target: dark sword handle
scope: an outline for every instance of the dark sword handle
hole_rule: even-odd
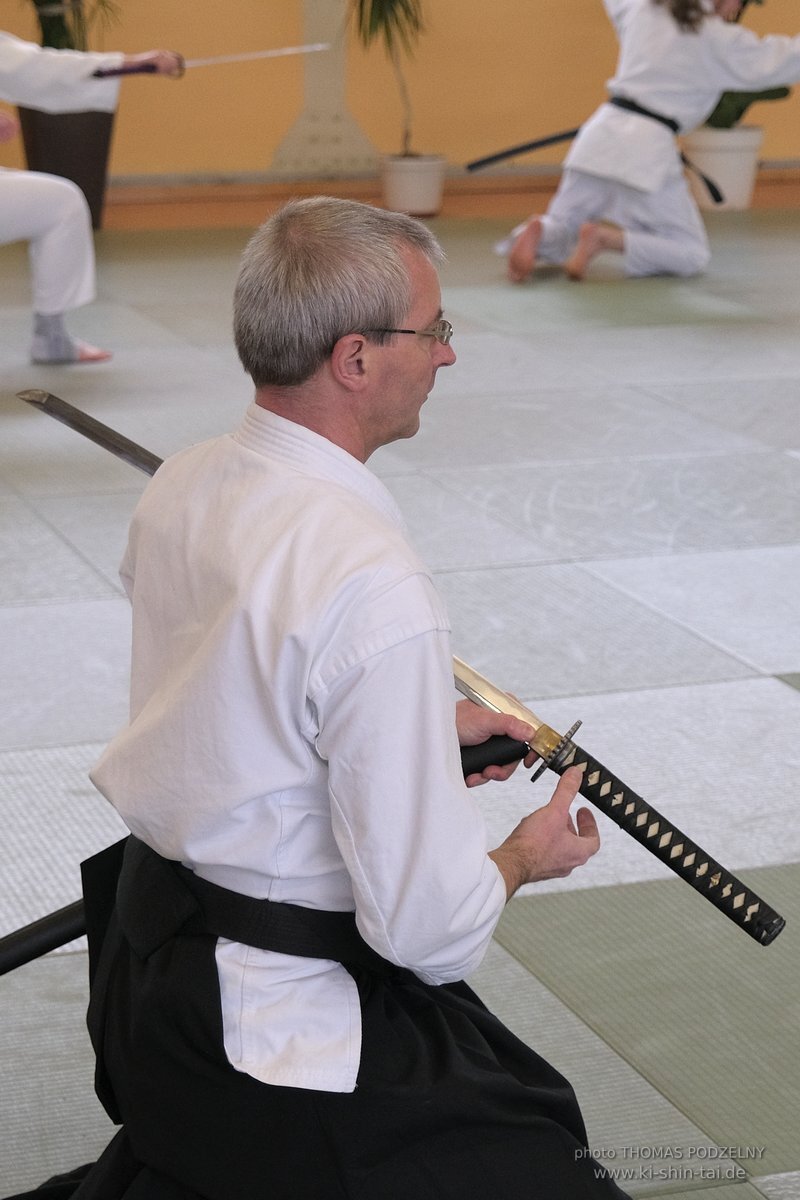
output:
[[[580,792],[612,820],[706,898],[760,944],[769,945],[784,928],[785,920],[733,874],[725,868],[584,750],[573,743],[569,743],[556,764],[547,764],[560,775],[571,765],[583,767],[583,776]]]
[[[150,62],[148,63],[134,64],[108,68],[99,68],[92,73],[92,77],[97,78],[109,78],[130,75],[141,74],[156,73],[157,67],[155,63]]]
[[[480,773],[489,765],[503,766],[523,758],[530,752],[529,744],[498,734],[477,745],[461,747],[461,757],[462,771],[465,777],[475,773]]]
[[[573,742],[568,741],[548,766],[560,776],[571,766],[580,766],[583,772],[580,793],[652,854],[693,887],[760,944],[769,945],[785,927],[785,919],[736,877],[594,758]],[[477,746],[462,748],[462,763],[465,775],[480,771],[490,764],[502,765],[526,754],[528,746],[504,737],[494,737]]]

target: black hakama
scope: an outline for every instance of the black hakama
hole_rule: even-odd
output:
[[[359,937],[351,914],[323,914],[320,930],[313,929],[315,914],[285,906],[247,899],[208,884],[129,839],[118,895],[99,961],[91,950],[93,980],[88,1024],[98,1057],[97,1094],[122,1129],[73,1194],[76,1200],[416,1200],[623,1200],[624,1194],[589,1154],[583,1121],[571,1086],[555,1069],[507,1030],[464,983],[433,986],[376,956]],[[362,1059],[354,1093],[335,1093],[266,1085],[233,1068],[225,1058],[215,947],[222,922],[232,939],[283,950],[292,939],[306,953],[342,961],[357,983],[362,1009]],[[103,914],[87,888],[87,911]]]

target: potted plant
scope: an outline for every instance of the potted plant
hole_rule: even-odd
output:
[[[95,21],[107,24],[118,18],[118,7],[114,0],[37,0],[31,0],[39,24],[41,45],[57,49],[87,50],[89,31]]]
[[[114,117],[113,113],[92,111],[54,114],[19,106],[18,111],[28,169],[59,175],[72,180],[83,190],[90,208],[94,229],[100,228]],[[87,50],[89,32],[95,21],[108,24],[118,17],[118,5],[112,0],[31,0],[39,23],[41,45],[55,49]]]
[[[723,196],[722,202],[714,200],[695,170],[689,174],[689,182],[696,200],[701,208],[742,210],[750,206],[757,172],[759,152],[763,141],[763,130],[760,126],[741,124],[750,106],[757,102],[781,99],[789,96],[791,88],[784,86],[749,92],[731,91],[723,93],[717,105],[703,125],[684,138],[684,145],[689,162],[718,186]],[[764,0],[745,0],[736,20],[740,18],[748,2],[762,4]]]
[[[422,12],[422,0],[351,0],[354,19],[360,40],[367,48],[378,38],[382,39],[395,77],[402,107],[402,128],[399,154],[385,155],[382,159],[382,174],[384,201],[389,208],[419,216],[434,216],[441,207],[446,162],[442,155],[422,155],[412,150],[413,112],[409,90],[403,67],[404,56],[411,54],[424,27]]]

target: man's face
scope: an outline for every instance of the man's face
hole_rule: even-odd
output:
[[[412,436],[418,431],[421,408],[433,387],[438,367],[452,365],[457,359],[451,346],[444,346],[431,335],[394,334],[386,345],[376,348],[379,376],[375,392],[376,446]],[[429,329],[442,315],[440,285],[435,267],[418,251],[407,251],[412,300],[410,307],[398,327],[411,330]]]

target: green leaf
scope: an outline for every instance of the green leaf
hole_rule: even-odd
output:
[[[705,124],[715,128],[731,128],[739,123],[753,102],[782,99],[790,94],[790,87],[777,87],[755,92],[727,92],[722,95],[715,109],[707,119]]]
[[[400,44],[407,53],[411,53],[418,38],[424,27],[422,12],[422,0],[352,0],[353,13],[358,33],[363,45],[368,46],[375,38],[382,37],[387,51],[391,53]]]

